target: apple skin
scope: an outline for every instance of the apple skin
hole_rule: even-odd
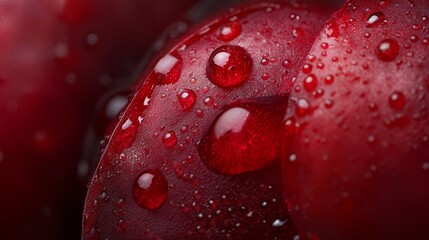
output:
[[[68,0],[64,1],[48,0],[0,0],[0,197],[0,211],[2,215],[0,222],[0,235],[2,239],[77,239],[80,235],[80,224],[88,171],[87,163],[82,163],[85,133],[93,117],[93,109],[100,96],[110,89],[120,86],[128,86],[132,80],[132,71],[140,64],[140,59],[163,29],[192,5],[196,0],[175,1],[167,0],[156,1],[118,0]]]
[[[420,0],[412,1],[392,0],[388,1],[348,1],[345,6],[331,17],[310,51],[312,61],[306,62],[314,67],[311,73],[300,73],[294,90],[291,94],[290,113],[286,118],[296,123],[296,134],[286,135],[283,154],[284,183],[287,197],[290,202],[290,211],[303,239],[337,240],[342,239],[428,239],[429,191],[429,121],[427,109],[429,105],[429,69],[426,64],[429,58],[428,31],[429,2]]]

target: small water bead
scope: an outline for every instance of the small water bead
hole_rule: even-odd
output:
[[[268,65],[270,61],[266,58],[264,58],[261,60],[261,64],[264,66]]]
[[[385,19],[385,17],[384,13],[380,12],[376,12],[376,13],[371,14],[368,18],[366,22],[366,27],[370,28],[374,28],[380,26],[378,25],[382,24]]]
[[[398,56],[399,50],[399,45],[397,41],[393,39],[386,39],[379,43],[379,44],[376,50],[376,54],[378,58],[379,59],[383,61],[392,61]]]
[[[167,131],[169,132],[165,133],[162,139],[162,141],[165,147],[168,148],[173,148],[177,143],[177,137],[174,131]]]
[[[321,44],[321,48],[326,50],[327,49],[329,48],[329,44],[325,42],[322,42]]]
[[[235,21],[231,21],[233,22],[228,22],[221,27],[218,34],[217,38],[222,41],[227,42],[231,41],[237,37],[241,34],[242,30],[241,24]]]
[[[264,73],[263,75],[262,73],[261,79],[266,81],[267,80],[271,77],[270,76],[268,73]]]
[[[295,110],[297,115],[299,116],[303,116],[307,114],[310,110],[310,104],[308,100],[303,98],[301,98],[296,101],[296,108]]]
[[[413,42],[417,42],[419,40],[418,36],[414,35],[411,35],[410,37],[410,41]]]
[[[316,65],[318,69],[324,69],[325,65],[324,64],[320,62],[321,63],[317,63],[317,65]]]
[[[206,71],[207,76],[213,84],[219,87],[224,88],[230,88],[237,87],[241,85],[247,80],[252,71],[253,66],[253,62],[251,57],[247,51],[243,48],[239,46],[226,45],[218,48],[211,54]]]
[[[403,93],[397,91],[393,93],[389,96],[389,106],[394,109],[398,110],[402,110],[406,102],[405,95],[404,97]]]
[[[284,128],[285,134],[290,135],[294,134],[296,129],[296,122],[294,118],[290,118],[286,120],[284,124]]]
[[[412,29],[415,30],[421,30],[421,26],[417,24],[413,24]]]
[[[324,104],[325,108],[329,109],[333,107],[334,102],[331,100],[328,99],[324,101]]]
[[[181,57],[179,55],[171,53],[172,54],[168,54],[159,60],[157,64],[155,65],[154,70],[150,75],[150,79],[153,79],[154,83],[159,85],[163,85],[170,84],[174,83],[178,81],[180,77],[183,65],[183,61]]]
[[[324,79],[325,84],[330,85],[334,82],[334,76],[332,75],[327,75]]]
[[[310,64],[304,64],[302,68],[302,72],[306,74],[308,74],[312,72],[313,66]]]
[[[311,74],[306,77],[305,77],[303,85],[304,89],[308,92],[311,92],[315,90],[317,86],[317,77],[313,74]]]
[[[119,231],[125,231],[126,229],[126,224],[125,220],[121,218],[121,219],[118,220],[117,225]]]
[[[168,193],[168,186],[167,182],[165,178],[160,171],[156,170],[148,169],[139,174],[134,183],[133,189],[133,193],[134,199],[139,206],[145,209],[150,210],[155,210],[159,208],[164,203]]]
[[[278,159],[279,159],[280,150],[279,145],[282,131],[278,131],[282,126],[285,107],[282,100],[282,104],[260,102],[242,103],[231,106],[219,115],[213,122],[209,130],[199,145],[198,150],[201,159],[207,167],[219,173],[233,175],[256,170],[266,167]]]
[[[307,56],[307,60],[310,62],[312,62],[316,61],[317,57],[316,59],[316,56],[310,54],[310,55]]]
[[[199,109],[196,111],[196,113],[197,117],[201,118],[205,115],[204,114],[203,110]]]
[[[205,98],[204,101],[204,105],[208,106],[212,106],[214,101],[214,98],[210,96],[209,96]]]
[[[187,112],[191,110],[194,106],[196,102],[196,94],[193,90],[187,89],[182,89],[177,95],[177,96],[179,103],[184,111]]]
[[[292,67],[292,62],[289,60],[287,59],[282,62],[282,66],[285,68],[289,68]]]

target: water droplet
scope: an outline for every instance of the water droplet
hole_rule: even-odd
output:
[[[293,135],[295,133],[296,127],[296,123],[294,118],[290,118],[286,120],[284,126],[285,134],[289,135]]]
[[[162,173],[157,170],[150,170],[150,169],[142,172],[136,179],[134,183],[133,189],[133,193],[134,199],[139,206],[145,209],[150,210],[155,210],[159,208],[164,202],[167,196],[168,190],[167,182],[165,178]]]
[[[327,99],[324,101],[324,106],[328,109],[332,108],[334,104],[335,103],[331,100]]]
[[[292,67],[292,62],[289,60],[287,59],[282,62],[282,66],[285,68],[289,68]]]
[[[189,89],[182,89],[177,95],[177,96],[179,103],[184,111],[187,112],[191,110],[194,106],[196,102],[196,95],[194,91]]]
[[[379,44],[376,50],[377,57],[381,60],[384,61],[393,61],[397,56],[399,52],[399,46],[397,41],[393,39],[388,39],[384,40],[380,43]]]
[[[167,54],[167,55],[160,59],[153,69],[155,70],[151,73],[150,78],[152,78],[156,84],[161,85],[171,84],[176,82],[179,80],[181,73],[183,64],[183,60],[182,59],[179,55],[175,54]]]
[[[167,131],[169,132],[165,133],[162,139],[162,141],[163,143],[166,148],[170,148],[174,147],[177,143],[178,140],[177,139],[176,135],[174,131]]]
[[[317,77],[313,74],[309,74],[304,80],[303,86],[304,88],[307,92],[311,92],[315,90],[317,86]]]
[[[262,73],[261,79],[266,81],[267,80],[271,77],[270,76],[268,73],[264,73],[263,75]]]
[[[322,42],[321,44],[321,48],[326,50],[327,49],[329,48],[329,44],[325,42]]]
[[[231,22],[228,22],[221,27],[218,34],[218,39],[225,42],[231,41],[237,37],[241,34],[242,30],[241,24],[235,21]]]
[[[279,130],[282,126],[285,109],[284,104],[277,104],[261,102],[243,103],[232,105],[219,115],[212,124],[208,132],[199,145],[198,151],[202,160],[207,167],[219,173],[226,174],[239,174],[245,172],[254,171],[263,168],[279,159],[279,146],[281,135]]]
[[[296,101],[296,108],[295,110],[297,115],[300,116],[306,115],[310,110],[310,104],[307,99],[301,98]]]
[[[205,98],[204,101],[204,105],[208,106],[212,106],[214,101],[213,97],[209,96]]]
[[[126,229],[126,224],[125,220],[121,218],[121,219],[118,220],[117,225],[119,231],[125,231]]]
[[[279,219],[276,219],[272,224],[273,227],[280,227],[284,226],[284,224],[288,221],[285,221],[287,220],[283,221]]]
[[[371,28],[373,28],[379,26],[385,20],[385,16],[384,13],[380,12],[376,12],[376,13],[371,14],[368,18],[366,22],[366,27]]]
[[[389,106],[394,109],[400,110],[403,109],[404,106],[406,101],[404,96],[403,93],[399,92],[395,91],[397,92],[392,93],[389,97]]]
[[[312,72],[313,66],[310,64],[304,64],[302,68],[302,72],[306,74],[308,74]]]
[[[333,83],[334,81],[334,76],[330,75],[327,75],[324,79],[325,84],[329,85]]]
[[[227,45],[220,47],[213,52],[210,57],[207,69],[207,75],[211,82],[217,86],[223,88],[229,88],[236,87],[241,85],[247,80],[249,76],[252,71],[253,65],[252,59],[248,52],[244,48],[237,46]]]

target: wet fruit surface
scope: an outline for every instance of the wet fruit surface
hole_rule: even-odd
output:
[[[83,238],[180,239],[240,239],[244,238],[265,239],[293,239],[297,233],[290,219],[280,185],[279,162],[280,158],[278,134],[283,126],[282,120],[286,106],[285,100],[268,103],[263,99],[274,95],[287,96],[311,46],[325,18],[301,5],[285,5],[262,3],[233,9],[177,41],[173,48],[154,59],[148,72],[141,77],[140,88],[126,109],[113,132],[92,180],[86,202],[83,225]],[[167,186],[165,200],[157,200],[153,208],[144,203],[148,192],[155,193],[156,199],[163,199],[164,183],[145,188],[151,178],[153,184],[157,174],[146,170],[158,170],[165,179]],[[174,76],[172,81],[159,82],[159,72],[165,77]],[[263,123],[264,127],[260,128],[257,123]],[[224,157],[231,160],[229,165]],[[110,197],[106,201],[105,194]]]
[[[291,113],[285,118],[295,120],[287,122],[287,132],[296,131],[295,137],[282,148],[283,158],[284,181],[292,215],[302,239],[428,239],[429,193],[427,189],[429,178],[427,164],[429,157],[429,147],[428,143],[429,125],[427,108],[429,104],[427,82],[429,75],[427,64],[429,57],[429,49],[424,40],[429,32],[429,6],[427,1],[414,1],[392,0],[388,1],[350,1],[339,11],[331,17],[309,54],[308,64],[325,67],[315,68],[310,73],[301,71],[291,96]],[[318,79],[318,83],[314,85],[314,79]]]
[[[81,214],[88,175],[91,163],[83,160],[84,137],[93,115],[92,111],[99,97],[111,88],[129,84],[129,77],[137,66],[143,53],[167,25],[194,1],[163,1],[172,3],[170,9],[161,9],[150,1],[119,0],[45,0],[41,1],[25,0],[0,0],[0,211],[2,215],[0,222],[0,239],[79,239],[81,224]],[[153,18],[161,13],[167,13],[163,18]],[[105,125],[98,131],[104,135]]]

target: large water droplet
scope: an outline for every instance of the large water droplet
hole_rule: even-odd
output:
[[[378,26],[384,21],[385,17],[384,13],[380,12],[376,12],[376,13],[371,14],[371,16],[369,16],[366,22],[366,27],[371,28],[377,27]]]
[[[153,78],[155,83],[159,85],[171,84],[176,82],[179,80],[181,73],[183,64],[183,60],[182,59],[179,55],[175,54],[167,54],[167,55],[160,59],[153,69],[155,70],[151,73],[150,78]]]
[[[244,48],[237,46],[225,45],[215,50],[211,55],[209,59],[208,66],[206,72],[208,77],[213,84],[222,88],[229,88],[236,87],[241,85],[247,80],[249,76],[252,71],[253,65],[252,59],[248,52]]]
[[[239,174],[245,172],[254,171],[262,168],[272,163],[279,158],[279,147],[285,109],[285,104],[286,100],[282,100],[275,103],[269,103],[258,99],[257,101],[231,105],[215,119],[206,135],[199,146],[198,151],[203,162],[211,169],[219,173],[226,174]]]
[[[183,110],[187,112],[191,110],[194,106],[196,102],[196,95],[194,91],[188,89],[184,89],[180,91],[177,96],[179,102]]]
[[[218,34],[218,39],[225,42],[231,41],[237,37],[241,34],[242,30],[241,24],[235,21],[231,21],[233,22],[228,22],[221,27]]]
[[[142,172],[136,179],[134,183],[133,189],[133,193],[134,199],[139,206],[145,209],[150,210],[155,210],[159,208],[164,202],[167,196],[168,190],[167,182],[165,178],[162,173],[157,170],[153,170],[149,169]]]
[[[397,56],[399,52],[399,46],[397,41],[393,39],[386,39],[379,43],[379,44],[376,50],[376,54],[379,59],[383,61],[393,61]]]
[[[393,93],[389,96],[389,106],[394,109],[400,110],[403,109],[404,106],[406,101],[405,96],[402,94],[404,93],[398,92],[397,91]]]

